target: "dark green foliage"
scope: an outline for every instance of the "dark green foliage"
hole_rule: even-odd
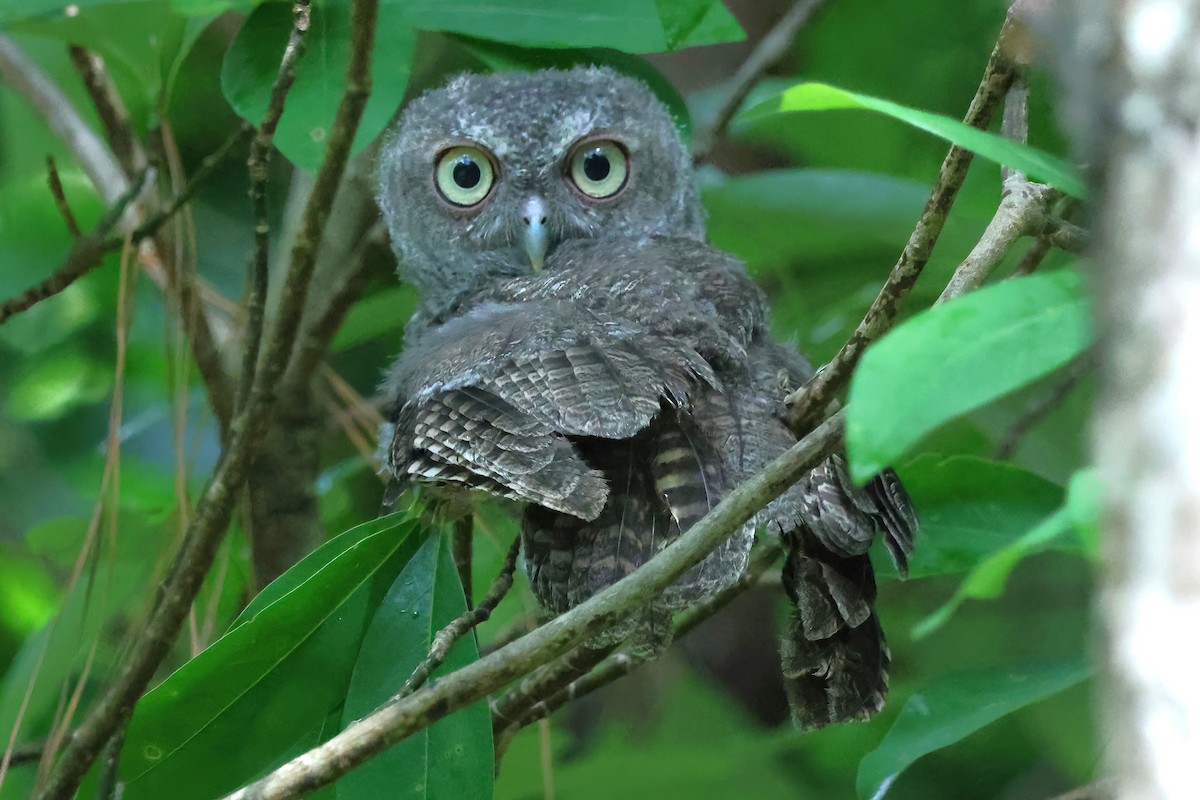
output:
[[[796,51],[753,92],[702,185],[713,243],[742,257],[772,299],[774,329],[822,364],[856,326],[910,233],[950,139],[980,152],[925,274],[901,310],[909,320],[867,352],[849,394],[848,441],[855,475],[896,464],[924,523],[906,583],[879,557],[880,609],[893,649],[892,698],[876,720],[805,735],[773,727],[734,699],[776,680],[773,647],[753,649],[751,598],[783,615],[783,592],[768,586],[724,612],[745,639],[723,639],[719,623],[693,633],[689,659],[715,649],[737,653],[739,681],[707,665],[693,670],[680,651],[558,718],[544,739],[534,725],[513,742],[493,791],[497,798],[542,797],[546,754],[559,797],[691,796],[916,798],[1009,797],[1018,781],[1046,797],[1089,779],[1097,757],[1086,692],[1083,653],[1097,540],[1097,483],[1081,459],[1090,395],[1086,385],[1026,436],[1011,463],[989,458],[1004,431],[1090,341],[1088,289],[1070,258],[1055,252],[1037,275],[995,285],[927,311],[997,208],[1000,162],[1016,165],[1078,197],[1085,193],[1056,132],[1046,76],[1033,74],[1030,148],[958,125],[1004,14],[995,0],[838,0],[801,32]],[[77,723],[123,663],[182,531],[179,498],[194,505],[218,451],[216,426],[170,307],[142,273],[130,291],[124,374],[115,374],[120,259],[114,252],[98,270],[0,329],[0,738],[40,744],[78,686]],[[465,607],[445,538],[436,526],[395,516],[372,522],[381,490],[368,465],[332,424],[317,489],[329,542],[254,597],[248,541],[232,531],[173,656],[136,710],[120,764],[126,798],[209,798],[229,790],[328,738],[393,694],[427,651],[432,634]],[[729,84],[680,93],[710,54],[640,56],[742,38],[742,26],[715,0],[384,0],[370,102],[355,147],[366,148],[405,98],[461,69],[533,69],[597,61],[648,80],[687,134],[709,125]],[[290,3],[246,0],[150,0],[67,4],[40,0],[0,7],[1,26],[99,127],[63,47],[76,42],[104,55],[138,134],[167,130],[191,172],[239,119],[260,120],[291,20]],[[0,300],[47,276],[72,244],[45,186],[45,155],[54,155],[79,224],[87,230],[105,210],[84,174],[36,114],[0,84]],[[492,741],[486,704],[479,702],[405,741],[317,796],[347,800],[492,796]],[[285,225],[290,166],[316,168],[344,85],[350,0],[314,2],[313,29],[277,134],[270,189],[274,238]],[[236,300],[253,237],[243,158],[231,158],[193,203],[198,275]],[[365,396],[373,393],[381,366],[398,352],[414,300],[409,288],[377,280],[334,338],[329,364]],[[482,596],[515,532],[510,513],[487,506],[477,521],[474,597]],[[492,643],[533,613],[533,599],[520,571],[516,587],[478,637]],[[105,474],[110,399],[122,387],[119,473]],[[29,797],[37,766],[10,769],[0,799]],[[479,658],[476,639],[467,636],[432,679]],[[1004,278],[1020,249],[996,273]]]

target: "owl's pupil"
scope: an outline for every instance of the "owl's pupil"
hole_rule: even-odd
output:
[[[462,156],[455,165],[453,169],[452,176],[456,185],[463,189],[471,189],[477,186],[481,179],[482,175],[480,167],[474,160],[466,156]]]
[[[604,180],[609,174],[611,170],[611,165],[608,157],[598,148],[584,155],[583,168],[584,173],[588,179],[594,182],[599,182]]]

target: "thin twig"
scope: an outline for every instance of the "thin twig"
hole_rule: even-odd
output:
[[[466,513],[454,523],[452,534],[452,553],[455,565],[464,593],[468,608],[472,607],[472,566],[473,550],[474,518],[472,513]]]
[[[765,505],[808,472],[837,447],[844,433],[844,416],[840,411],[730,494],[715,509],[639,569],[517,641],[425,687],[406,698],[383,705],[325,743],[289,761],[265,777],[229,795],[227,800],[284,800],[324,786],[414,732],[479,699],[567,651],[570,647],[619,623],[633,609],[649,601],[718,546]]]
[[[532,701],[521,708],[515,703],[510,703],[508,711],[515,719],[503,721],[494,716],[494,740],[497,759],[501,757],[514,736],[524,727],[551,714],[563,706],[603,687],[622,677],[648,661],[625,652],[616,652],[601,661],[594,669],[569,683],[564,687],[548,691],[549,686],[543,686],[526,694]],[[777,562],[783,551],[778,541],[773,538],[756,551],[748,567],[737,581],[706,600],[682,613],[674,620],[672,641],[681,639],[751,587],[759,583],[764,574]]]
[[[46,158],[47,166],[47,179],[49,188],[58,210],[72,236],[77,239],[83,235],[82,231],[66,197],[64,188],[53,156],[48,154]]]
[[[114,800],[118,797],[120,756],[125,740],[124,729],[120,729],[109,741],[104,750],[96,794],[97,800]]]
[[[1090,348],[1066,365],[1057,379],[1045,393],[1035,398],[1022,413],[1008,428],[998,443],[992,455],[993,460],[1006,460],[1012,457],[1026,434],[1048,414],[1060,406],[1095,366],[1095,348]]]
[[[51,131],[64,143],[104,201],[111,206],[130,190],[129,177],[106,144],[94,133],[59,87],[7,37],[0,35],[0,76],[22,96],[46,122]],[[180,312],[189,335],[192,351],[215,414],[223,429],[228,427],[232,401],[226,374],[206,313],[198,297],[184,286],[179,288]],[[156,237],[148,237],[140,243],[139,256],[144,268],[153,275],[167,273],[168,281],[156,280],[161,285],[173,279],[172,250]],[[129,209],[121,225],[122,232],[138,225],[145,212],[136,204]]]
[[[1003,135],[1007,138],[1025,145],[1028,140],[1028,86],[1026,73],[1022,68],[1017,73],[1005,99],[1001,129]],[[1002,184],[1007,185],[1011,179],[1026,180],[1024,173],[1003,165],[1001,171]]]
[[[370,282],[372,276],[371,255],[376,249],[387,248],[388,232],[381,221],[377,221],[360,240],[344,264],[340,264],[332,285],[326,292],[328,299],[321,312],[306,316],[296,351],[288,368],[287,382],[288,388],[298,387],[310,380],[324,359],[334,337],[352,307]]]
[[[325,159],[303,218],[302,233],[292,251],[291,265],[281,293],[280,312],[247,403],[231,427],[231,437],[190,525],[181,549],[163,583],[159,601],[145,625],[137,645],[126,660],[118,677],[95,705],[60,758],[58,766],[38,796],[42,800],[67,800],[73,793],[108,739],[128,721],[136,702],[174,643],[218,550],[275,400],[275,388],[289,358],[311,276],[314,254],[322,238],[329,203],[343,171],[369,93],[371,56],[374,44],[377,0],[355,0],[352,10],[352,42],[347,87],[333,124]],[[308,5],[307,0],[297,0],[297,5]]]
[[[62,90],[6,36],[0,35],[0,77],[29,102],[47,124],[53,134],[65,144],[106,203],[112,205],[127,191],[129,182],[120,165],[104,143],[91,129]]]
[[[73,283],[101,264],[106,251],[105,242],[109,232],[117,225],[126,209],[149,184],[145,174],[126,194],[119,198],[115,204],[104,216],[90,234],[76,240],[63,264],[46,279],[15,297],[0,303],[0,326],[12,317],[63,291]]]
[[[70,45],[69,50],[70,60],[83,80],[84,86],[98,115],[113,153],[127,175],[132,175],[144,169],[147,163],[146,155],[138,139],[134,134],[127,109],[108,73],[104,60],[98,55],[78,45]]]
[[[1053,246],[1076,255],[1082,255],[1087,252],[1090,241],[1090,235],[1088,231],[1075,224],[1060,218],[1046,219],[1041,235]]]
[[[435,670],[443,663],[452,645],[464,635],[487,620],[512,586],[521,540],[518,535],[511,546],[501,569],[478,606],[468,610],[450,623],[434,636],[428,655],[414,670],[401,689],[393,699],[397,700],[408,696],[421,687]]]
[[[693,159],[697,164],[707,160],[716,144],[725,133],[730,123],[749,94],[762,78],[765,72],[779,62],[793,43],[797,34],[823,0],[798,0],[789,9],[762,38],[731,79],[732,86],[727,97],[718,110],[709,129],[697,135]]]
[[[204,158],[196,170],[192,172],[185,187],[170,200],[166,206],[148,217],[136,227],[129,236],[136,245],[155,233],[185,205],[193,199],[196,194],[212,177],[217,169],[234,150],[245,141],[254,130],[253,126],[243,122],[215,151]],[[112,237],[106,243],[107,249],[117,249],[123,245],[125,237]]]
[[[522,719],[531,709],[546,698],[555,694],[590,671],[607,658],[618,648],[616,644],[597,648],[589,646],[585,643],[573,649],[559,659],[526,676],[517,686],[491,703],[493,722],[493,735],[498,743],[510,727],[519,727]],[[497,753],[502,754],[503,750],[497,746]]]
[[[956,270],[937,302],[942,303],[966,293],[982,285],[1020,237],[1037,234],[1046,227],[1046,217],[1049,207],[1062,195],[1059,191],[1045,185],[1028,181],[1018,173],[1013,173],[1005,182],[1004,196],[994,216],[976,245]]]
[[[850,376],[866,348],[890,328],[897,315],[900,303],[912,288],[931,255],[973,158],[972,152],[953,145],[943,162],[937,180],[913,231],[898,260],[881,290],[857,328],[835,357],[807,383],[788,396],[789,422],[793,430],[802,432],[822,417]],[[1015,25],[1011,14],[1006,20],[990,57],[982,79],[963,122],[975,128],[986,128],[1012,83],[1017,69],[1006,40]]]

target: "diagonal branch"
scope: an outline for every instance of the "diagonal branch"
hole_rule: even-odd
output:
[[[911,235],[891,273],[861,323],[835,357],[806,384],[787,398],[790,425],[795,430],[805,430],[822,417],[846,383],[866,348],[891,327],[897,315],[900,303],[915,284],[933,251],[973,158],[970,151],[956,145],[951,147],[941,167],[937,180]],[[976,93],[964,118],[964,123],[977,128],[987,128],[1014,79],[1017,69],[1009,41],[1017,25],[1011,12],[1000,33]]]
[[[695,526],[633,573],[522,638],[403,699],[387,703],[325,743],[288,762],[264,778],[229,795],[227,800],[284,800],[328,784],[414,732],[483,697],[568,650],[572,646],[616,624],[634,608],[649,601],[686,570],[696,564],[774,498],[828,456],[840,444],[844,430],[844,416],[840,411],[730,494]]]
[[[743,102],[762,78],[765,72],[780,61],[794,42],[796,36],[823,0],[798,0],[789,9],[762,38],[731,79],[732,88],[717,112],[710,127],[697,135],[697,142],[692,158],[698,164],[707,160],[716,144],[724,134]]]
[[[145,175],[125,193],[105,215],[91,233],[76,240],[62,265],[46,279],[15,297],[0,303],[0,326],[12,317],[63,291],[76,281],[100,265],[107,250],[106,237],[117,224],[130,204],[141,194],[148,184]]]
[[[406,697],[419,689],[445,660],[452,645],[464,635],[487,620],[500,602],[512,587],[517,558],[520,550],[521,538],[517,536],[510,548],[500,571],[485,596],[476,607],[470,608],[434,636],[428,656],[418,665],[397,694],[396,699]]]

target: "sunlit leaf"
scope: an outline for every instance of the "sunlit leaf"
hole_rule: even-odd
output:
[[[320,165],[338,106],[344,92],[350,49],[350,0],[333,0],[313,8],[305,51],[296,68],[296,79],[288,95],[274,142],[280,151],[299,166],[312,169]],[[240,116],[257,125],[266,111],[272,87],[293,22],[290,3],[266,3],[252,11],[226,54],[221,75],[223,93]],[[354,143],[354,151],[359,151],[381,132],[399,106],[407,84],[416,35],[397,4],[381,4],[376,25],[377,43],[371,64],[372,88]]]
[[[394,694],[428,653],[434,634],[466,610],[465,600],[446,536],[430,536],[406,566],[378,608],[365,635],[346,698],[344,720],[347,724],[368,714]],[[408,737],[337,782],[338,800],[372,800],[385,797],[395,800],[448,800],[491,796],[494,768],[490,712],[486,701],[479,701]],[[470,633],[453,644],[443,665],[434,674],[435,678],[478,660],[475,638]]]
[[[877,748],[861,760],[856,781],[857,794],[860,800],[876,800],[883,797],[903,771],[922,756],[953,744],[1006,715],[1058,693],[1081,682],[1091,674],[1093,668],[1081,661],[1044,665],[1027,665],[994,671],[960,674],[940,678],[926,690],[912,695],[905,704],[894,724]]]
[[[881,113],[957,144],[995,162],[1023,171],[1036,180],[1044,181],[1076,197],[1085,197],[1086,189],[1077,171],[1062,160],[1030,147],[972,127],[950,117],[907,107],[890,101],[853,92],[823,83],[802,83],[739,114],[736,123],[750,125],[781,114],[817,111],[857,109]]]
[[[861,481],[900,458],[922,436],[952,418],[983,405],[1056,369],[1083,351],[1091,342],[1090,310],[1081,275],[1069,270],[1008,280],[968,294],[924,312],[903,323],[866,351],[851,383],[847,413],[847,444],[853,475]]]
[[[126,798],[207,798],[223,794],[275,764],[342,705],[364,631],[382,595],[422,542],[416,524],[398,514],[357,527],[330,541],[264,590],[228,633],[142,698],[129,727],[121,766]]]

